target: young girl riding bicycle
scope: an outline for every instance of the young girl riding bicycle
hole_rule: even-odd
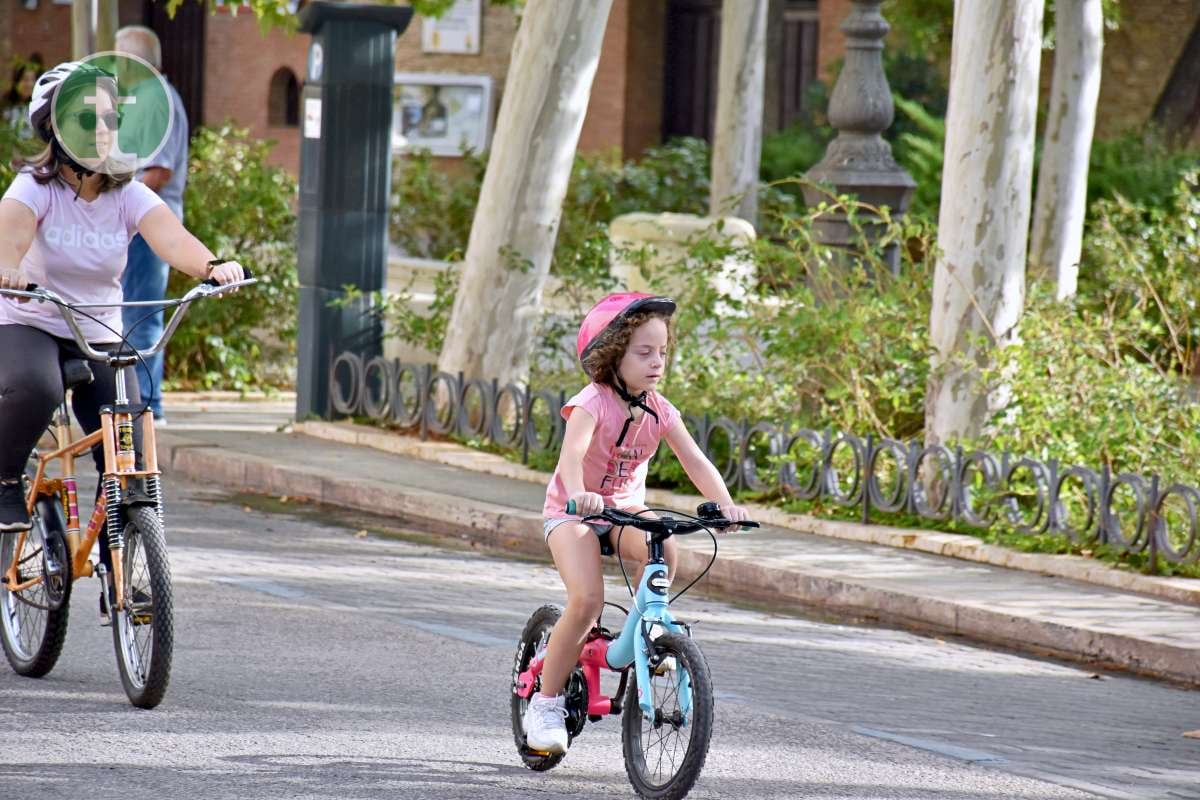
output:
[[[718,503],[725,518],[735,522],[749,519],[745,510],[734,504],[722,477],[693,440],[675,407],[656,390],[663,377],[673,338],[671,319],[677,305],[668,298],[638,293],[620,293],[607,296],[588,312],[577,336],[577,354],[591,382],[563,406],[566,428],[557,468],[549,485],[544,508],[544,534],[567,593],[567,605],[550,638],[539,690],[531,699],[523,721],[529,747],[554,754],[567,750],[563,689],[588,634],[603,609],[604,591],[600,555],[612,555],[619,545],[621,559],[645,564],[648,549],[643,535],[634,530],[623,536],[606,524],[581,521],[608,506],[635,513],[645,510],[645,482],[649,461],[664,438],[693,483],[707,499]],[[665,542],[665,556],[673,578],[678,552],[673,538]],[[566,513],[568,501],[574,501],[575,515]]]

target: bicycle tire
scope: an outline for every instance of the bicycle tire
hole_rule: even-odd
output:
[[[127,602],[124,610],[113,609],[112,631],[118,667],[125,692],[133,706],[148,709],[156,707],[163,699],[169,680],[173,649],[173,606],[172,585],[164,534],[159,516],[153,507],[140,506],[126,511],[125,544],[122,556],[124,581],[123,594]]]
[[[0,641],[7,659],[14,672],[25,677],[38,678],[45,676],[54,668],[61,653],[68,626],[71,585],[70,565],[63,536],[65,525],[57,497],[44,496],[37,500],[31,520],[31,528],[25,538],[21,554],[13,553],[20,535],[15,533],[0,534],[0,572],[5,572],[15,555],[25,565],[35,564],[42,573],[44,582],[21,592],[11,592],[5,584],[0,591]],[[63,569],[52,597],[43,570],[42,550],[47,539],[55,546]],[[22,570],[23,577],[32,577],[33,571],[26,565]]]
[[[524,713],[529,702],[515,693],[516,681],[521,672],[527,669],[536,654],[548,644],[550,632],[561,615],[561,609],[553,605],[546,605],[537,609],[527,621],[517,648],[510,688],[512,726],[515,744],[525,767],[535,771],[546,771],[558,765],[567,754],[550,754],[532,750],[527,745],[523,722]],[[581,732],[587,721],[587,686],[581,669],[577,666],[570,675],[566,689],[568,717],[566,721],[569,743]],[[540,677],[533,690],[540,689]]]
[[[670,731],[658,736],[657,731],[670,726],[677,735],[682,728],[665,721],[647,720],[638,702],[639,693],[636,679],[629,682],[623,710],[622,731],[624,762],[630,782],[639,796],[656,800],[680,800],[691,790],[700,774],[706,759],[712,732],[714,705],[710,672],[705,658],[698,645],[690,638],[677,634],[666,634],[657,638],[653,645],[656,652],[676,659],[677,669],[667,671],[662,675],[651,675],[651,690],[657,713],[674,699],[676,706],[662,714],[667,717],[678,711],[678,677],[681,670],[686,670],[691,680],[692,702],[691,718],[685,727],[689,729],[686,750],[676,764],[677,747],[671,750],[671,771],[663,780],[661,770],[650,770],[647,749],[658,745],[655,767],[661,767],[669,746],[664,743]],[[655,681],[663,678],[662,693]]]

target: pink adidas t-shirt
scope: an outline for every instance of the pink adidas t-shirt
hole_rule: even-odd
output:
[[[93,202],[75,198],[75,190],[59,179],[41,185],[27,172],[19,173],[2,197],[19,201],[33,211],[37,221],[37,233],[20,266],[26,280],[52,290],[69,302],[118,303],[122,300],[121,276],[125,266],[128,246],[144,214],[164,202],[148,187],[137,180],[100,194]],[[24,324],[66,339],[73,338],[57,307],[36,301],[22,304],[11,298],[0,296],[0,324]],[[122,328],[120,308],[87,309],[90,314],[103,321],[103,325],[79,315],[80,328],[91,343],[117,342]]]
[[[616,448],[616,442],[629,415],[628,406],[610,386],[591,382],[563,406],[562,415],[566,420],[575,408],[582,408],[596,420],[596,426],[583,461],[584,489],[603,496],[606,506],[621,508],[645,504],[645,483],[649,461],[656,451],[661,440],[680,418],[679,412],[666,398],[656,392],[648,392],[646,404],[656,412],[658,420],[644,412],[641,420],[631,423],[620,448]],[[548,487],[543,513],[546,518],[567,518],[565,507],[569,497],[557,468]]]

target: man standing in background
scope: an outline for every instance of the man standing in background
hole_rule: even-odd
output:
[[[167,88],[173,109],[173,119],[167,140],[159,152],[138,172],[137,179],[156,192],[179,219],[183,220],[183,199],[188,167],[189,127],[182,101],[176,89],[167,82]],[[139,234],[130,243],[126,267],[122,279],[125,301],[162,300],[165,296],[168,277],[168,265],[158,257]],[[164,311],[141,307],[123,309],[123,326],[130,344],[139,349],[148,349],[156,342],[164,327]],[[115,38],[115,51],[139,57],[161,72],[161,46],[155,31],[142,26],[127,26],[118,31]],[[145,361],[150,375],[143,376],[143,367],[138,366],[141,401],[149,407],[157,423],[164,424],[161,390],[164,354],[160,353]],[[120,88],[138,97],[139,86],[127,87],[123,83]]]

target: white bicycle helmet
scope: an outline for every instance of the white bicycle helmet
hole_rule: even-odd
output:
[[[65,81],[81,69],[80,77],[86,76],[96,79],[112,82],[112,92],[116,94],[116,78],[110,73],[84,62],[72,61],[58,64],[41,74],[36,80],[28,111],[28,121],[31,126],[48,144],[53,136],[53,130],[49,120],[55,95]]]

